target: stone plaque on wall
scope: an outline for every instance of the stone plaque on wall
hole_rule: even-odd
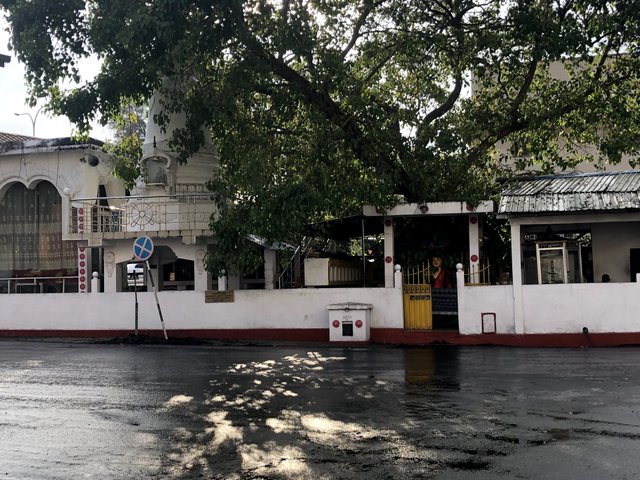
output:
[[[234,291],[205,291],[205,303],[234,303]]]

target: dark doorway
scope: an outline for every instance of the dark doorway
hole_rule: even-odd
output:
[[[636,282],[636,276],[640,271],[640,248],[630,249],[630,270],[631,282]]]

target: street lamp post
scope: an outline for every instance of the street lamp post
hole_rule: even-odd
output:
[[[38,115],[42,109],[43,107],[42,105],[36,112],[34,116],[27,112],[21,113],[14,113],[15,116],[28,116],[31,121],[32,125],[32,136],[35,137],[35,130],[36,122]]]

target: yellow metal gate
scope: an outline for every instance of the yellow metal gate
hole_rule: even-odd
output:
[[[424,330],[431,330],[433,321],[432,312],[432,300],[430,280],[430,271],[429,266],[423,266],[406,269],[404,273],[403,290],[404,323],[405,329]]]

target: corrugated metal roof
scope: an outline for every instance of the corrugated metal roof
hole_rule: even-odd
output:
[[[543,176],[521,181],[506,189],[502,193],[498,213],[503,214],[551,213],[632,210],[640,209],[640,170],[593,173],[583,174],[567,174]]]

